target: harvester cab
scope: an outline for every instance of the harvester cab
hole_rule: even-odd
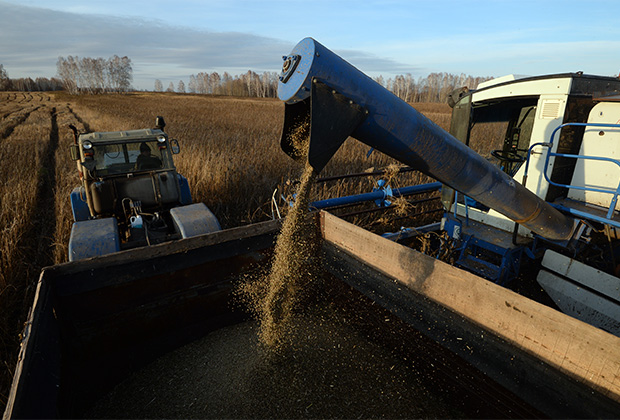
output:
[[[165,124],[162,117],[157,117],[156,128],[111,132],[95,132],[80,134],[73,128],[76,142],[71,147],[72,158],[76,161],[81,184],[71,192],[71,202],[74,220],[69,247],[69,257],[71,261],[115,252],[125,249],[148,245],[212,232],[220,229],[219,223],[211,211],[202,203],[193,203],[187,179],[176,171],[172,155],[181,152],[177,139],[170,139],[164,131]]]
[[[482,83],[474,91],[462,87],[449,96],[453,111],[449,134],[410,106],[312,38],[305,38],[284,59],[278,92],[278,97],[286,103],[281,148],[294,158],[300,158],[293,147],[295,131],[303,121],[308,121],[309,148],[307,160],[319,172],[349,136],[442,182],[443,219],[434,227],[450,237],[453,245],[451,256],[455,265],[497,283],[521,291],[523,283],[535,278],[560,309],[570,315],[620,336],[620,217],[617,199],[620,192],[620,82],[618,78],[571,73],[537,77],[507,76]],[[399,233],[383,235],[395,239],[407,239],[425,230],[403,227]],[[536,284],[529,289],[541,290]]]

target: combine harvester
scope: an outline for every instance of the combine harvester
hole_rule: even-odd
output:
[[[419,232],[413,227],[383,238],[322,211],[313,214],[321,234],[325,277],[334,299],[353,311],[363,311],[366,327],[430,372],[433,381],[455,392],[449,396],[469,417],[620,417],[620,389],[619,286],[616,257],[620,222],[616,215],[619,176],[615,156],[620,151],[619,104],[620,79],[569,74],[532,78],[507,77],[486,82],[475,91],[454,92],[451,135],[447,133],[312,38],[303,39],[284,60],[278,95],[286,103],[282,148],[295,159],[307,159],[318,173],[349,135],[443,182],[442,197],[446,210],[440,225],[424,227],[447,232],[459,253],[454,267],[399,243]],[[239,277],[268,262],[280,222],[272,221],[76,261],[44,269],[29,319],[5,417],[76,417],[129,373],[169,351],[245,316],[229,309],[230,292]],[[473,152],[467,145],[472,129],[483,122],[507,122],[504,147],[493,152],[501,165],[495,165]],[[309,121],[310,148],[307,156],[296,155],[289,136],[303,121]],[[550,296],[548,306],[510,290],[537,281]],[[365,307],[348,302],[351,291],[369,303]],[[385,323],[385,314],[391,314],[395,322]]]

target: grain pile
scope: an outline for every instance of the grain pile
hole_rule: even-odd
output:
[[[291,338],[297,345],[274,353],[260,343],[257,333],[261,326],[254,321],[222,329],[163,357],[130,377],[99,402],[87,417],[94,418],[455,418],[463,415],[451,410],[448,404],[424,388],[416,371],[410,367],[408,362],[394,356],[386,349],[367,339],[338,318],[333,310],[324,308],[309,308],[304,315],[298,314],[291,321]]]

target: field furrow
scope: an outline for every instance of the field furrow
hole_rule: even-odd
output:
[[[30,115],[32,113],[40,109],[40,106],[36,106],[34,107],[30,106],[21,109],[18,111],[5,115],[0,123],[0,140],[8,138],[12,133],[16,127],[23,123]]]
[[[41,242],[46,233],[44,215],[47,204],[40,198],[46,185],[49,166],[49,162],[46,157],[50,150],[53,127],[52,113],[50,108],[43,106],[31,110],[0,144],[0,158],[3,163],[0,169],[0,226],[2,231],[0,237],[0,323],[0,353],[3,357],[2,363],[6,366],[13,366],[19,349],[19,334],[32,299],[41,267],[51,262],[48,251],[44,249],[45,242]],[[2,370],[0,401],[4,402],[12,374],[11,369]]]
[[[69,127],[71,123],[80,131],[88,131],[83,123],[67,104],[58,104],[57,115],[58,146],[55,152],[55,164],[54,207],[56,216],[53,249],[54,264],[68,261],[68,245],[73,219],[69,197],[72,190],[79,185],[76,163],[70,159],[69,147],[74,141],[73,134]]]

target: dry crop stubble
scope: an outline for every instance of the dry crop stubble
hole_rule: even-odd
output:
[[[48,105],[29,110],[28,116],[15,125],[7,137],[0,139],[0,227],[2,231],[0,237],[0,320],[0,352],[4,368],[0,380],[0,406],[5,405],[19,346],[19,334],[31,302],[41,266],[51,264],[47,247],[49,236],[47,228],[53,216],[49,212],[46,188],[51,168],[47,156],[50,152],[53,127],[53,108]],[[18,105],[23,98],[18,96],[17,99],[6,99]]]
[[[0,94],[0,225],[2,232],[0,247],[0,331],[1,363],[6,367],[0,379],[0,407],[5,403],[19,347],[19,336],[28,308],[32,302],[32,293],[42,265],[67,261],[67,248],[72,221],[69,193],[79,182],[75,163],[70,159],[69,146],[74,140],[68,124],[74,124],[82,131],[111,131],[153,127],[157,115],[164,116],[167,123],[166,132],[181,142],[181,154],[174,157],[178,170],[188,178],[194,200],[204,202],[215,212],[224,229],[271,218],[270,201],[275,188],[282,195],[286,182],[299,179],[299,166],[281,151],[279,144],[284,112],[283,104],[275,99],[238,98],[166,93],[136,93],[125,95],[92,95],[72,96],[62,92],[46,93],[9,92]],[[349,138],[322,172],[321,177],[385,168],[396,161],[376,151],[367,157],[369,147]],[[358,179],[334,181],[313,185],[311,195],[313,200],[371,191],[379,176]],[[449,124],[449,108],[442,104],[415,104],[416,108],[427,114],[445,129]],[[428,181],[415,171],[393,178],[394,188]],[[41,210],[41,185],[46,179],[55,185],[46,185],[45,211]],[[51,231],[42,238],[37,230],[42,224]],[[285,215],[289,207],[280,201],[280,209]],[[50,139],[55,135],[57,145],[50,148]],[[362,224],[365,217],[349,218]],[[49,244],[49,249],[41,249],[39,243]]]
[[[69,128],[70,123],[80,130],[84,130],[84,125],[77,120],[75,115],[70,109],[68,105],[59,105],[57,112],[57,119],[59,143],[55,155],[55,170],[54,205],[56,217],[56,222],[53,247],[53,258],[55,264],[62,263],[68,261],[68,246],[73,220],[73,216],[70,203],[70,195],[73,189],[79,185],[76,163],[71,159],[69,149],[74,142],[73,132]]]
[[[2,230],[0,238],[0,306],[0,347],[1,363],[5,367],[0,378],[0,409],[5,404],[19,348],[19,337],[29,309],[41,268],[47,265],[66,261],[68,240],[72,222],[69,194],[77,182],[75,163],[70,160],[68,146],[72,140],[67,128],[70,123],[79,124],[66,103],[54,102],[49,94],[41,93],[26,95],[10,93],[3,96],[1,108],[6,118],[0,119],[0,124],[13,125],[9,135],[0,139],[0,226]],[[28,115],[16,123],[15,114],[21,114],[25,111]]]
[[[299,173],[293,161],[282,152],[279,146],[284,112],[283,104],[276,99],[238,98],[183,94],[159,93],[137,93],[128,95],[70,96],[61,93],[56,96],[71,103],[71,108],[92,131],[109,131],[153,127],[155,116],[163,115],[167,123],[166,132],[181,142],[181,154],[175,156],[175,163],[180,173],[187,177],[194,200],[203,202],[212,209],[224,228],[261,221],[271,217],[271,196],[278,187],[277,197],[284,193],[286,181],[298,179]],[[353,139],[348,139],[319,176],[329,176],[363,171],[371,168],[380,169],[396,162],[376,150],[368,158],[369,147]],[[371,191],[378,177],[319,184],[313,188],[312,197],[316,200],[344,195],[357,194]],[[449,127],[449,106],[442,104],[414,104],[422,113],[426,113],[445,129]],[[426,182],[427,178],[416,173],[398,176],[399,187]],[[286,213],[288,207],[280,200],[281,212]]]

